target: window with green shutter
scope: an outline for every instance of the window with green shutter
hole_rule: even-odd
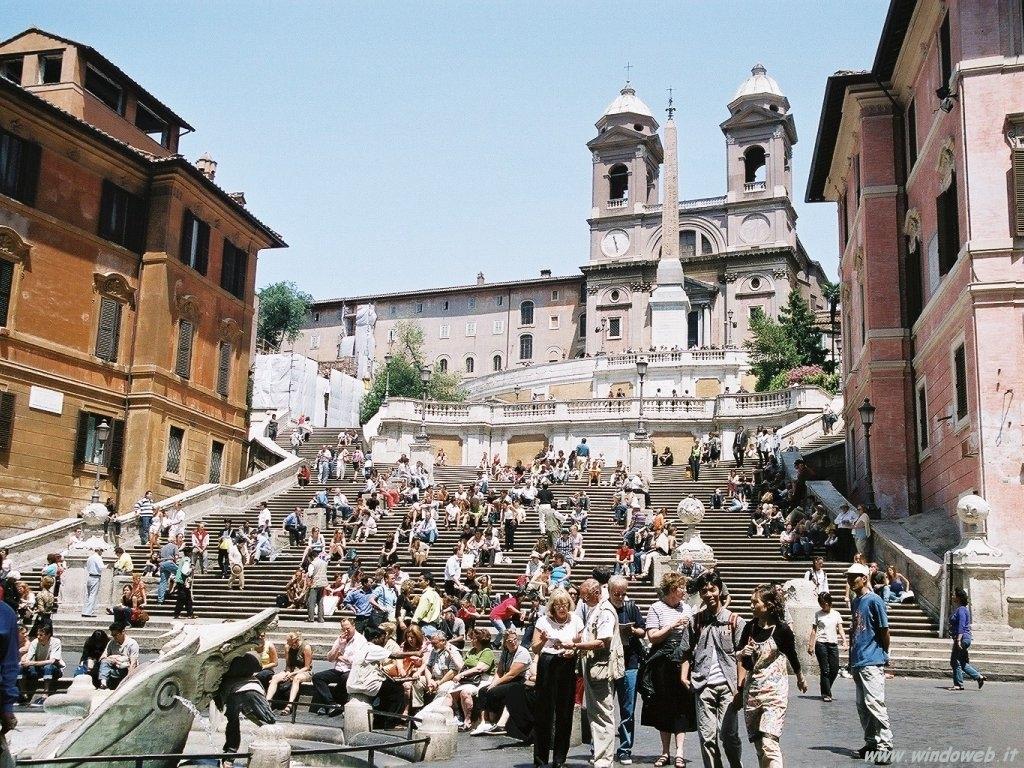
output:
[[[222,396],[227,396],[229,390],[232,347],[231,342],[221,341],[219,347],[217,386],[217,392]]]
[[[209,226],[187,209],[183,215],[182,231],[179,257],[181,262],[203,275],[207,272],[209,241]]]
[[[41,149],[39,145],[20,138],[0,128],[0,193],[29,206],[34,206],[35,202],[40,166]]]
[[[1014,196],[1014,236],[1024,239],[1024,140],[1021,140],[1022,146],[1012,149],[1012,169]]]
[[[12,440],[15,404],[15,394],[11,392],[2,392],[0,395],[0,455],[7,455],[10,450]]]
[[[179,329],[176,353],[175,373],[181,377],[186,379],[190,378],[194,330],[193,323],[189,320],[183,319],[179,321]]]
[[[141,253],[144,245],[145,217],[145,205],[144,200],[108,180],[104,180],[102,189],[98,236],[118,244],[136,253]]]
[[[105,296],[100,298],[100,307],[96,346],[96,356],[103,360],[115,363],[118,357],[119,335],[120,330],[122,306],[118,301]]]
[[[212,443],[210,464],[209,483],[220,483],[222,475],[222,468],[224,448],[224,444],[215,440]]]
[[[967,373],[966,362],[965,345],[961,344],[955,349],[953,357],[956,415],[957,422],[963,419],[968,415]]]
[[[8,325],[9,313],[13,287],[14,269],[15,265],[11,262],[0,259],[0,327],[4,327]]]
[[[181,474],[181,463],[185,433],[183,428],[171,426],[169,431],[169,435],[166,465],[166,472],[173,475],[177,475]]]

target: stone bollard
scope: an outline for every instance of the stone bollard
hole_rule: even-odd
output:
[[[417,717],[418,721],[414,736],[429,736],[430,740],[423,758],[425,762],[451,759],[458,753],[458,727],[451,707],[444,705],[443,701],[446,697],[439,695],[433,702],[422,709]]]
[[[819,666],[815,656],[806,654],[806,647],[815,614],[819,607],[817,600],[817,592],[813,583],[805,578],[787,580],[783,585],[786,596],[786,608],[796,640],[796,649],[799,656],[802,670],[809,686],[811,681],[818,676]]]
[[[580,705],[576,705],[573,712],[572,727],[570,737],[570,747],[576,747],[583,744],[583,731],[582,727],[583,709]]]
[[[372,709],[372,702],[364,696],[357,694],[352,694],[345,706],[343,728],[346,743],[351,742],[356,735],[370,731],[369,714]]]
[[[250,753],[248,768],[288,768],[291,764],[291,746],[283,734],[282,725],[263,725],[257,729],[249,745]]]

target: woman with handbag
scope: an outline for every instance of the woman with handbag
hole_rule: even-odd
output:
[[[582,618],[574,612],[572,599],[564,589],[556,589],[551,593],[545,613],[537,619],[532,640],[532,651],[539,657],[536,682],[535,737],[533,754],[534,766],[550,766],[560,768],[564,765],[568,753],[575,699],[576,679],[575,671],[577,654],[574,646],[581,640],[584,627]]]
[[[480,628],[471,630],[467,635],[472,649],[464,655],[464,668],[452,678],[456,685],[451,694],[457,721],[460,706],[462,713],[462,720],[458,730],[467,731],[474,727],[473,718],[475,700],[490,682],[496,665],[496,656],[491,646],[491,637],[487,630]]]

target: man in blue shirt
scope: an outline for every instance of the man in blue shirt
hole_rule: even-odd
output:
[[[351,591],[345,595],[343,604],[352,608],[355,615],[354,623],[356,630],[362,634],[369,624],[372,610],[370,599],[373,593],[370,577],[363,576],[360,589]]]
[[[17,680],[20,669],[20,658],[17,615],[7,603],[0,600],[0,759],[6,759],[12,764],[6,741],[6,733],[14,729],[18,722],[13,710],[19,696]]]
[[[889,636],[887,610],[884,601],[871,590],[869,584],[869,568],[860,564],[852,564],[846,573],[847,583],[855,596],[851,604],[850,656],[849,661],[856,688],[856,703],[859,717],[865,736],[865,744],[857,753],[862,759],[873,754],[875,765],[890,765],[893,746],[893,737],[885,702],[885,688],[884,665],[888,662]]]
[[[590,456],[590,450],[586,438],[582,438],[579,444],[576,448],[576,452],[578,468],[581,468],[587,464]]]

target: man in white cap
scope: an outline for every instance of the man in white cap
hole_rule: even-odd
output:
[[[870,587],[868,566],[854,563],[846,572],[847,583],[855,596],[851,602],[851,619],[849,664],[856,687],[856,704],[865,739],[865,745],[857,751],[861,759],[872,759],[876,765],[888,765],[892,762],[893,736],[885,703],[885,686],[884,665],[888,662],[889,634],[886,604]]]

